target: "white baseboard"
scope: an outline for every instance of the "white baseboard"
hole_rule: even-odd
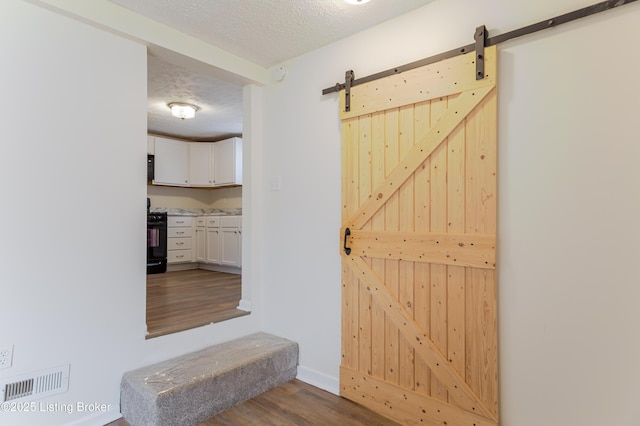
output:
[[[242,274],[242,269],[240,268],[222,265],[208,264],[200,263],[196,265],[198,269],[203,269],[205,270],[221,272],[235,274]]]
[[[339,388],[339,379],[302,366],[298,366],[297,375],[297,379],[311,385],[329,392],[336,395],[340,395]]]
[[[242,270],[241,268],[223,265],[208,264],[202,263],[179,263],[177,264],[167,264],[167,272],[190,270],[199,269],[235,274],[242,274]]]
[[[251,312],[251,301],[247,299],[241,299],[238,306],[237,305],[237,309],[248,312]]]
[[[65,426],[86,426],[105,425],[112,422],[122,418],[122,416],[119,411],[119,407],[112,412],[94,414],[94,415],[87,416],[69,423],[66,423]]]

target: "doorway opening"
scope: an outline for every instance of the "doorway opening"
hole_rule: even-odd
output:
[[[168,216],[167,249],[167,272],[146,275],[146,311],[147,339],[224,321],[250,314],[250,301],[242,299],[242,235],[241,221],[243,213],[242,168],[242,145],[244,102],[243,87],[213,76],[201,68],[174,62],[174,57],[167,58],[148,52],[148,154],[154,156],[155,178],[147,184],[147,196],[150,200],[150,213],[165,211]],[[171,116],[168,104],[175,101],[197,105],[199,109],[194,119],[179,120]],[[233,227],[222,220],[219,229],[210,222],[215,217],[232,217],[239,219],[238,224]],[[171,229],[171,216],[189,219]],[[165,173],[159,178],[160,165]],[[235,253],[231,258],[225,257],[228,252]],[[234,149],[239,146],[239,153]]]

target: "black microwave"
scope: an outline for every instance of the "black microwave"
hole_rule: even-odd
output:
[[[154,159],[154,155],[150,154],[148,154],[148,163],[147,176],[147,180],[148,182],[152,182],[154,178],[155,163]]]

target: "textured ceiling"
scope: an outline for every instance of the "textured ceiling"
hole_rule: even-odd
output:
[[[432,0],[373,0],[363,5],[352,5],[341,0],[130,0],[110,0],[114,3],[186,33],[263,66],[268,67],[328,44],[392,18],[411,11],[426,4]]]
[[[164,135],[193,140],[218,140],[233,136],[240,136],[242,132],[242,87],[210,77],[196,73],[186,68],[166,62],[149,54],[148,59],[148,128],[149,133]],[[182,120],[172,116],[167,104],[171,102],[183,102],[195,105],[199,108],[194,119]]]
[[[109,0],[115,4],[167,25],[252,62],[268,68],[425,5],[434,0],[374,0],[362,5],[351,5],[341,0]],[[199,74],[149,56],[149,132],[197,140],[213,140],[242,133],[242,91],[240,87]],[[166,104],[173,101],[193,103],[201,108],[195,119],[182,121],[171,116]]]

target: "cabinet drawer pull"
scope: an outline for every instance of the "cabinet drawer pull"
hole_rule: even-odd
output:
[[[176,232],[176,234],[181,235],[185,233],[184,231],[180,231]]]
[[[179,246],[184,245],[184,242],[178,242],[175,244]]]

